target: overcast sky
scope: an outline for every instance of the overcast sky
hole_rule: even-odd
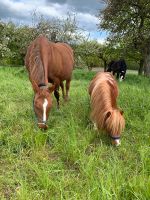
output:
[[[76,13],[77,15],[77,21],[80,27],[84,28],[86,31],[90,32],[91,37],[92,39],[96,39],[99,41],[103,41],[106,36],[105,32],[100,33],[97,29],[96,23],[97,25],[99,22],[96,16],[98,12],[98,10],[104,7],[104,4],[100,1],[102,0],[0,0],[0,19],[2,19],[7,20],[12,19],[18,22],[19,23],[31,23],[31,13],[35,10],[46,17],[57,17],[61,18],[66,16],[68,12],[71,13]]]

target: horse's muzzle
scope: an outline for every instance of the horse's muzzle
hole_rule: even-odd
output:
[[[43,130],[47,130],[48,127],[45,122],[40,122],[42,123],[38,123],[38,127]]]
[[[111,136],[112,141],[112,145],[117,146],[121,145],[120,138],[120,136],[116,136],[115,138],[115,136]]]
[[[120,139],[112,139],[112,144],[115,146],[120,146],[121,144]]]

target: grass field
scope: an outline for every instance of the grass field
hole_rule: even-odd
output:
[[[122,135],[121,146],[118,148],[111,146],[110,139],[94,130],[89,118],[90,111],[89,100],[87,89],[89,82],[95,73],[78,70],[74,70],[70,93],[70,102],[64,104],[61,98],[61,109],[57,111],[55,98],[53,101],[53,107],[48,122],[49,128],[45,133],[36,128],[34,121],[34,115],[32,107],[33,92],[26,71],[22,68],[0,68],[0,110],[1,114],[0,119],[0,199],[25,200],[110,200],[150,200],[150,79],[132,74],[128,74],[126,80],[119,84],[120,94],[118,102],[119,106],[123,109],[126,121],[126,129]]]

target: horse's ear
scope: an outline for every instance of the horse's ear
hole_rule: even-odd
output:
[[[106,119],[110,117],[111,115],[111,111],[108,111],[106,115]]]
[[[54,84],[50,84],[49,82],[48,89],[51,94],[55,89],[55,85]]]
[[[112,111],[108,111],[106,114],[105,119],[105,121],[110,117],[112,113],[110,112]]]
[[[38,86],[35,81],[30,79],[31,81],[34,92],[37,93],[38,92],[40,88]]]

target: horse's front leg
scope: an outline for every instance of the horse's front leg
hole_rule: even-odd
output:
[[[63,82],[60,82],[60,86],[62,90],[62,94],[64,100],[65,99],[65,95],[64,86]]]
[[[55,86],[54,95],[57,101],[57,108],[59,109],[60,104],[59,99],[59,90],[60,80],[57,78],[53,78],[54,86]]]
[[[54,95],[57,101],[57,108],[59,109],[60,108],[59,95],[59,85],[54,91]]]

